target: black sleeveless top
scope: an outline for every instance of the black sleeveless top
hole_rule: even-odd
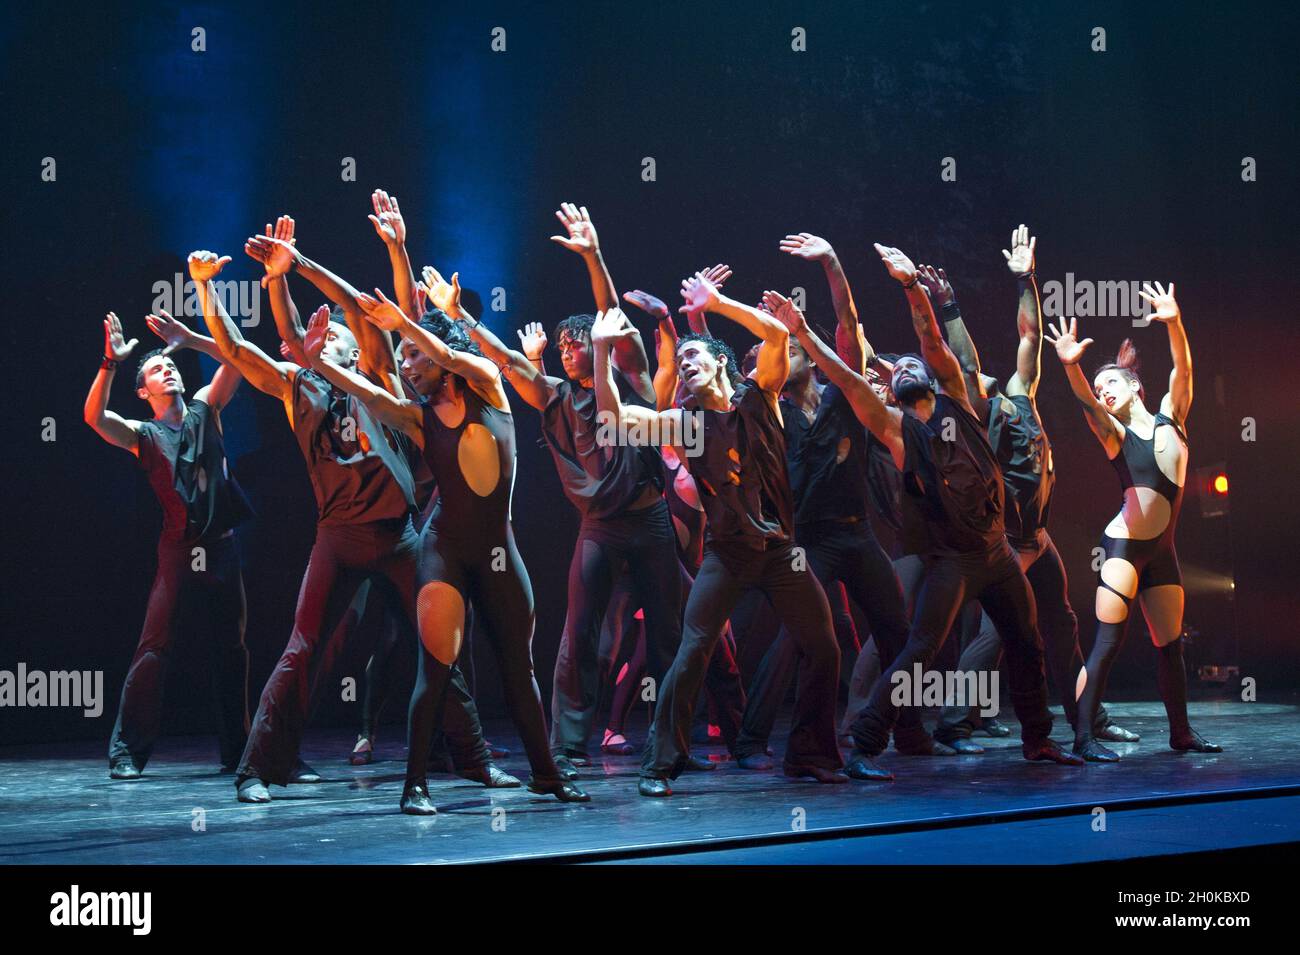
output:
[[[635,447],[626,444],[598,445],[597,401],[594,390],[567,379],[557,385],[555,394],[543,412],[542,428],[566,496],[584,517],[603,518],[616,515],[638,500],[649,486],[662,493],[664,485],[663,465],[657,448],[650,446]],[[653,409],[655,404],[641,397],[615,368],[614,379],[622,402]]]
[[[1151,439],[1143,439],[1137,436],[1131,428],[1125,427],[1125,434],[1120,453],[1112,461],[1119,475],[1123,491],[1133,487],[1144,487],[1154,489],[1169,502],[1171,510],[1169,528],[1173,527],[1179,512],[1184,489],[1167,477],[1160,469],[1155,455],[1154,442],[1155,429],[1162,425],[1171,425],[1185,445],[1189,443],[1183,429],[1171,418],[1159,411],[1155,416],[1155,423]]]
[[[1006,543],[1003,517],[1004,489],[999,467],[983,427],[975,415],[946,394],[937,394],[933,413],[926,423],[905,412],[901,423],[905,450],[901,502],[905,553],[940,555],[982,554]]]
[[[702,452],[698,457],[685,459],[698,487],[707,516],[707,539],[712,542],[737,543],[762,551],[770,541],[787,541],[793,537],[793,501],[787,474],[784,432],[775,408],[753,381],[745,378],[732,395],[732,411],[726,412],[698,409],[681,413],[699,416]]]
[[[323,376],[305,368],[295,374],[293,386],[294,431],[306,463],[318,505],[318,525],[352,524],[399,518],[409,515],[415,508],[413,480],[406,460],[386,428],[359,401],[331,385]]]
[[[1055,476],[1049,444],[1033,401],[1026,395],[1005,396],[997,395],[988,399],[987,433],[1002,473],[1005,492],[1005,522],[1007,535],[1013,544],[1031,542],[1040,529],[1046,526]],[[1007,405],[1007,414],[1001,409]]]
[[[781,398],[781,405],[789,481],[794,502],[796,525],[819,521],[866,517],[867,443],[868,431],[855,415],[848,400],[837,386],[828,383],[824,388],[812,421],[791,401]]]
[[[187,403],[186,412],[178,429],[155,420],[143,421],[138,431],[138,461],[162,507],[164,516],[160,541],[171,544],[188,544],[218,538],[253,515],[252,510],[241,488],[229,471],[222,438],[214,412],[205,401],[193,400]]]
[[[424,457],[436,481],[439,497],[429,525],[438,534],[499,540],[508,528],[515,471],[516,445],[513,415],[492,406],[467,386],[464,390],[465,413],[461,423],[450,428],[440,420],[432,404],[423,405]]]
[[[902,531],[901,498],[902,476],[888,447],[868,431],[867,472],[867,489],[872,505],[884,523],[897,534]]]

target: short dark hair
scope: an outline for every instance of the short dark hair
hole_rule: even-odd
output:
[[[591,338],[591,330],[595,321],[595,316],[590,314],[577,314],[569,316],[558,323],[554,331],[554,339],[557,346],[564,332],[572,338],[577,338],[590,342]]]
[[[725,355],[728,375],[733,387],[741,382],[742,376],[740,367],[733,349],[727,343],[707,335],[699,333],[688,333],[678,338],[677,348],[690,341],[697,341],[704,345],[715,359]]]
[[[135,385],[137,390],[144,387],[145,366],[155,357],[164,356],[164,348],[156,348],[143,355],[138,362]]]

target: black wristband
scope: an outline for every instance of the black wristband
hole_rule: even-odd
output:
[[[102,359],[100,366],[101,370],[115,370],[119,364],[120,361],[106,357]]]
[[[1018,281],[1028,281],[1034,279],[1036,276],[1036,270],[1032,269],[1027,272],[1017,275]]]
[[[911,282],[903,285],[904,290],[908,290],[916,286],[920,279],[919,272],[917,274]]]

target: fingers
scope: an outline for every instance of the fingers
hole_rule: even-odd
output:
[[[1010,261],[1011,257],[1011,253],[1003,248],[1002,253],[1007,261]]]

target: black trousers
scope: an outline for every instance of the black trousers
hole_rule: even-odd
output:
[[[680,648],[661,686],[654,721],[643,758],[642,776],[676,779],[684,767],[690,748],[690,731],[694,707],[712,652],[738,599],[747,588],[759,588],[765,595],[788,630],[801,658],[793,722],[785,756],[786,765],[811,765],[834,770],[843,765],[836,742],[834,720],[839,668],[839,651],[833,634],[829,607],[821,583],[794,552],[795,544],[786,540],[757,551],[742,545],[709,543],[687,604]]]
[[[914,664],[928,667],[942,645],[965,601],[977,599],[1004,638],[1011,686],[1010,691],[1013,707],[1022,727],[1022,739],[1029,744],[1048,738],[1053,720],[1047,708],[1043,653],[1033,593],[1010,546],[1003,540],[989,552],[954,556],[932,556],[924,559],[924,578],[917,596],[907,644],[874,685],[866,705],[851,727],[856,746],[871,757],[883,752],[900,709],[893,699],[896,672],[912,678]]]
[[[1050,535],[1042,528],[1033,547],[1016,551],[1034,594],[1048,671],[1071,727],[1077,723],[1076,678],[1083,664],[1078,634],[1078,620],[1069,600],[1066,570]],[[958,671],[969,672],[991,670],[997,668],[1002,652],[1002,641],[986,612],[977,611],[979,620],[975,625],[964,628],[961,656],[957,665]],[[943,708],[935,736],[945,742],[957,737],[969,737],[977,724],[976,710],[950,705]],[[1110,720],[1103,707],[1098,714],[1095,729],[1104,728]]]
[[[141,635],[126,677],[109,749],[110,764],[128,756],[138,769],[144,768],[160,735],[165,677],[180,620],[191,620],[208,630],[203,640],[210,664],[218,716],[218,741],[222,766],[234,767],[245,745],[249,726],[247,696],[248,656],[244,642],[246,604],[239,557],[233,533],[223,538],[196,543],[158,545],[158,561]],[[202,558],[193,551],[202,547]]]
[[[852,522],[825,521],[796,527],[796,543],[803,548],[810,569],[827,592],[840,582],[867,619],[878,648],[882,648],[886,659],[891,661],[906,642],[909,626],[902,589],[891,562],[866,521]],[[738,757],[764,752],[781,705],[796,674],[799,653],[787,627],[783,627],[761,662],[752,679],[742,732],[735,751]],[[846,606],[835,626],[845,673],[850,672],[848,661],[856,661],[859,650],[851,617]],[[850,680],[850,710],[859,709],[852,697],[853,687]]]
[[[238,771],[239,777],[256,777],[273,784],[286,785],[295,766],[310,707],[313,688],[327,679],[343,646],[339,625],[358,589],[367,578],[392,611],[413,628],[418,538],[409,518],[352,525],[319,525],[299,596],[293,629],[283,654],[265,685]]]
[[[646,673],[660,686],[681,641],[681,587],[674,531],[667,504],[661,500],[650,507],[601,520],[583,520],[569,569],[567,615],[554,673],[551,744],[553,753],[587,758],[601,690],[600,634],[617,573],[626,564],[634,603],[643,610],[646,636]]]

